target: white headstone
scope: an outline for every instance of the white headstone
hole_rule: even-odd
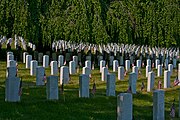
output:
[[[124,68],[125,67],[122,66],[118,67],[118,80],[124,80]]]
[[[7,54],[7,62],[11,60],[14,60],[14,55],[12,54]]]
[[[147,59],[147,65],[145,66],[150,66],[151,68],[151,60],[149,59]]]
[[[137,60],[136,63],[139,70],[141,67],[141,60]]]
[[[170,86],[170,72],[168,71],[164,71],[164,88],[169,88]]]
[[[19,102],[20,100],[20,92],[19,94],[20,90],[20,78],[16,77],[8,77],[5,82],[5,101],[10,102]]]
[[[117,120],[132,120],[133,118],[133,105],[132,94],[128,93],[120,93],[117,97]]]
[[[51,61],[51,75],[57,75],[58,74],[58,70],[57,61]]]
[[[132,71],[132,72],[136,73],[137,77],[138,80],[138,67],[137,66],[133,66]]]
[[[174,65],[170,64],[168,66],[168,70],[170,73],[170,77],[172,75],[173,71],[173,66]]]
[[[103,81],[107,81],[108,68],[104,67],[102,68],[101,79]]]
[[[30,63],[32,60],[32,55],[26,55],[26,68],[30,68]]]
[[[98,66],[100,66],[100,61],[103,60],[103,56],[98,56]],[[104,66],[103,65],[103,67],[104,67]]]
[[[73,61],[75,61],[75,66],[77,69],[78,63],[78,56],[73,56]]]
[[[160,64],[160,60],[158,59],[156,59],[155,64],[155,68],[158,69],[158,65]]]
[[[168,67],[168,59],[165,59],[164,66],[164,67],[167,71]]]
[[[148,77],[148,74],[151,70],[151,66],[146,66],[146,77]]]
[[[36,60],[32,60],[30,63],[30,75],[32,76],[36,75],[36,69],[38,65],[38,62]]]
[[[129,71],[130,69],[130,60],[126,60],[125,63],[125,67],[126,71]]]
[[[102,68],[106,66],[105,63],[107,63],[103,60],[101,60],[100,63],[100,72],[102,72]]]
[[[136,94],[136,87],[137,77],[136,73],[130,73],[129,76],[129,85],[131,88],[131,92],[134,94]]]
[[[58,76],[50,76],[48,77],[47,78],[46,89],[47,99],[50,100],[58,100],[59,99],[58,92]]]
[[[148,92],[152,91],[154,87],[155,77],[154,73],[152,71],[148,73],[150,75],[148,75],[147,88],[147,92]]]
[[[60,84],[65,83],[63,84],[68,84],[69,82],[69,68],[66,66],[62,66],[60,70]]]
[[[106,96],[115,96],[115,83],[116,81],[115,74],[109,74],[107,75],[107,79],[106,88],[107,86],[106,91]]]
[[[118,65],[119,67],[118,63],[118,62],[119,61],[115,60],[113,62],[113,72],[119,71],[118,70]]]
[[[37,87],[39,85],[44,85],[45,84],[44,81],[45,83],[45,78],[43,77],[47,77],[45,75],[45,68],[41,66],[37,66],[36,69],[36,83]]]
[[[48,68],[49,66],[49,56],[48,55],[44,55],[43,58],[43,67]]]
[[[26,55],[28,55],[27,51],[26,53],[25,51],[23,54],[23,63],[26,63]]]
[[[91,69],[88,67],[83,67],[83,71],[82,74],[90,75],[91,73]]]
[[[76,67],[75,63],[76,65],[75,61],[70,61],[69,64],[69,72],[71,75],[76,73]]]
[[[164,91],[162,90],[155,90],[153,93],[153,120],[164,120],[165,119],[164,116],[165,118],[164,111]]]
[[[79,97],[84,97],[89,98],[89,76],[85,74],[81,74],[79,77]]]
[[[7,63],[7,67],[16,67],[16,61],[14,60],[9,60]]]
[[[162,76],[162,65],[158,65],[157,75],[158,77]]]
[[[58,67],[60,67],[64,65],[64,56],[63,55],[59,55],[58,58]]]
[[[85,67],[87,67],[91,69],[91,61],[87,60],[85,62]]]

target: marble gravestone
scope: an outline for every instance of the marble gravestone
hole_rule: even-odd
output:
[[[154,87],[155,77],[154,73],[152,71],[148,73],[150,75],[148,75],[147,88],[147,92],[148,92],[152,91]]]
[[[45,77],[44,79],[45,75],[45,68],[41,66],[37,66],[36,69],[36,84],[37,86],[44,85],[45,85]]]
[[[16,61],[14,60],[9,60],[7,63],[7,67],[16,67]]]
[[[63,55],[59,55],[58,58],[58,67],[60,67],[64,65],[64,56]]]
[[[138,69],[141,69],[141,60],[137,60],[136,63],[137,68],[138,66]]]
[[[118,71],[118,67],[119,65],[117,60],[114,60],[113,63],[113,72],[114,72]]]
[[[91,61],[87,60],[86,62],[85,60],[85,67],[89,67],[87,68],[91,69]]]
[[[46,87],[46,91],[47,99],[50,100],[58,100],[59,99],[58,90],[58,76],[48,76],[47,79]]]
[[[7,54],[7,62],[11,60],[14,60],[14,55],[12,54]]]
[[[125,67],[126,71],[129,71],[130,69],[130,60],[126,60],[125,63]]]
[[[32,55],[26,55],[26,68],[30,68],[30,63],[32,60]]]
[[[32,60],[30,63],[30,75],[32,76],[36,75],[36,67],[38,66],[38,62],[36,60]]]
[[[58,74],[58,70],[57,61],[51,61],[51,75],[57,75]]]
[[[88,67],[83,67],[83,71],[82,74],[85,74],[89,76],[91,73],[91,69]]]
[[[28,55],[27,51],[26,53],[25,51],[23,54],[23,63],[26,63],[26,55]]]
[[[20,92],[19,94],[20,90],[20,78],[16,77],[11,77],[13,76],[9,77],[8,77],[5,82],[5,101],[8,102],[19,102],[20,100]]]
[[[81,74],[79,77],[79,97],[84,97],[89,98],[89,76],[85,74]]]
[[[136,73],[137,77],[138,80],[138,67],[137,66],[133,66],[132,71],[132,72]]]
[[[100,63],[100,72],[102,72],[102,68],[106,66],[105,63],[107,63],[103,60],[101,60]]]
[[[165,108],[164,105],[165,107],[164,100],[164,91],[162,90],[155,90],[153,93],[153,120],[164,120],[165,118],[164,112]]]
[[[158,59],[156,59],[155,64],[155,68],[158,69],[158,65],[160,65],[160,60]]]
[[[79,67],[78,66],[78,56],[73,56],[73,60],[75,63],[75,68]]]
[[[147,59],[147,66],[150,66],[151,68],[151,60],[149,59]]]
[[[15,67],[8,67],[6,73],[6,77],[16,77],[17,75],[17,68]]]
[[[131,92],[134,94],[136,94],[136,87],[137,77],[136,73],[130,73],[129,76],[129,85],[131,88]]]
[[[44,68],[48,68],[49,66],[49,56],[48,55],[44,55],[43,58],[43,66]]]
[[[107,81],[108,68],[104,67],[102,68],[101,79],[103,81]]]
[[[131,93],[120,93],[117,97],[117,120],[132,120],[133,118],[133,100],[132,100],[133,98]]]
[[[168,66],[168,71],[170,72],[170,76],[172,76],[173,70],[173,66],[174,65],[170,64]]]
[[[115,83],[116,81],[115,74],[108,74],[107,77],[106,90],[106,96],[115,96]]]
[[[76,72],[76,65],[75,61],[70,61],[69,64],[69,71],[70,75],[77,73]]]
[[[69,82],[69,78],[70,80],[69,75],[69,68],[66,66],[62,66],[60,70],[60,84],[64,83],[62,84],[68,84]]]
[[[124,68],[125,67],[122,66],[118,67],[118,80],[124,80]]]
[[[151,70],[151,66],[146,66],[146,77],[148,77],[148,74]]]
[[[170,72],[168,71],[164,71],[164,88],[169,88],[170,86]]]
[[[158,77],[162,76],[162,65],[158,65],[157,75]]]

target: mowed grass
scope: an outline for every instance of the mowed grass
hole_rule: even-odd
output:
[[[46,86],[36,86],[35,83],[36,79],[35,76],[30,76],[30,72],[29,69],[25,69],[25,65],[19,62],[18,67],[18,76],[22,78],[23,82],[23,93],[21,97],[21,102],[16,103],[4,102],[5,96],[5,84],[6,66],[6,62],[2,61],[0,63],[0,119],[5,120],[16,120],[14,119],[23,120],[27,119],[40,120],[58,119],[63,120],[115,120],[117,116],[116,110],[117,104],[117,97],[106,97],[106,83],[101,81],[101,75],[98,68],[92,71],[92,78],[90,81],[90,89],[92,89],[93,84],[95,80],[97,90],[95,95],[90,94],[90,98],[78,98],[79,90],[79,76],[82,71],[82,67],[77,74],[71,76],[71,80],[68,85],[64,85],[64,94],[59,90],[59,101],[50,101],[46,100]],[[133,114],[136,120],[152,120],[153,116],[153,99],[152,92],[146,92],[147,87],[143,92],[140,91],[142,81],[147,86],[147,79],[145,76],[145,69],[142,69],[142,75],[138,77],[137,86],[137,94],[133,94]],[[179,86],[173,87],[173,81],[177,75],[177,71],[175,69],[171,77],[171,81],[172,87],[168,89],[165,89],[165,116],[166,120],[170,119],[169,112],[170,114],[170,108],[173,101],[175,99],[176,114],[176,118],[173,120],[178,120],[178,111],[179,107],[178,103],[179,99]],[[117,71],[116,74],[116,95],[123,92],[126,92],[128,87],[128,74],[122,82],[117,79]],[[155,84],[155,88],[156,90],[158,85],[157,81],[161,79],[163,84],[163,77],[156,77]],[[46,71],[46,75],[49,76],[50,74],[50,67]],[[110,67],[110,71],[112,74],[112,70]],[[155,69],[152,70],[156,73]]]

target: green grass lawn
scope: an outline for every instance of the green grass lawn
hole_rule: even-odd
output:
[[[78,98],[79,78],[79,73],[71,76],[71,80],[69,84],[64,86],[65,90],[64,89],[64,94],[59,93],[59,101],[46,101],[46,86],[35,86],[35,77],[30,76],[30,72],[29,69],[25,69],[25,64],[19,63],[18,70],[19,68],[18,76],[22,77],[23,83],[23,93],[21,97],[21,102],[15,103],[4,102],[5,96],[5,82],[6,66],[6,62],[1,61],[0,64],[0,119],[5,120],[10,120],[18,119],[26,120],[24,119],[42,120],[49,119],[72,120],[115,120],[117,115],[116,113],[117,97],[106,97],[106,83],[101,81],[101,76],[98,69],[92,71],[92,78],[90,81],[90,86],[91,90],[95,80],[97,89],[94,97],[92,94],[90,98]],[[145,89],[144,92],[140,92],[140,89],[142,81],[146,84],[144,85],[147,86],[147,79],[145,76],[145,71],[143,68],[142,75],[138,77],[137,85],[137,89],[138,93],[133,96],[133,114],[136,120],[152,120],[153,114],[153,101],[152,92],[147,93]],[[178,92],[179,85],[165,90],[165,116],[166,120],[170,119],[169,112],[170,114],[170,108],[173,101],[175,99],[176,114],[176,118],[173,120],[178,120],[178,104],[179,90]],[[128,76],[125,77],[125,80],[121,81],[117,80],[117,72],[116,75],[116,95],[127,90],[128,86]],[[171,78],[171,83],[173,87],[173,82],[177,74],[175,69]],[[156,77],[155,84],[155,89],[157,89],[157,82],[160,78],[163,82],[163,77]],[[49,76],[50,74],[50,67],[46,71],[46,75]],[[155,69],[152,70],[156,73]],[[82,69],[80,69],[81,74]],[[109,70],[112,72],[112,69]]]

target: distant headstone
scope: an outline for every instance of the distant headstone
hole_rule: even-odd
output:
[[[141,69],[141,63],[142,65],[141,60],[137,60],[136,63],[138,65],[135,65],[139,68],[137,69]]]
[[[44,81],[45,83],[45,76],[46,78],[45,73],[45,68],[41,66],[37,66],[36,69],[36,83],[37,87],[39,85],[45,85]]]
[[[58,58],[58,67],[60,67],[64,65],[64,56],[63,55],[59,55]]]
[[[168,71],[164,71],[164,88],[169,88],[170,86],[170,72]]]
[[[155,64],[155,68],[158,69],[158,65],[160,64],[160,60],[158,59],[156,59]]]
[[[124,80],[124,68],[125,67],[122,66],[118,67],[118,80]]]
[[[66,66],[62,66],[60,70],[60,84],[64,83],[62,84],[68,84],[69,82],[69,68]]]
[[[85,60],[85,67],[88,67],[89,69],[93,68],[91,66],[91,61],[87,60],[86,62]]]
[[[30,63],[30,75],[32,76],[36,75],[36,67],[38,66],[38,62],[36,60],[32,60]]]
[[[16,61],[14,60],[9,60],[7,63],[7,67],[16,67]]]
[[[77,68],[78,64],[78,56],[73,56],[73,61],[75,61],[75,68]]]
[[[41,63],[43,62],[43,53],[38,53],[38,62]]]
[[[146,77],[148,77],[148,74],[151,70],[151,66],[146,66]]]
[[[102,59],[100,62],[100,72],[102,72],[102,68],[106,66],[105,63],[104,59],[103,61]]]
[[[155,90],[153,93],[153,120],[164,120],[165,119],[164,110],[164,91],[162,90]]]
[[[51,75],[57,75],[58,74],[58,70],[57,61],[51,61]]]
[[[100,66],[100,61],[104,60],[103,59],[103,56],[98,56],[98,66]],[[103,67],[104,67],[104,66],[103,65]]]
[[[57,61],[57,54],[56,53],[52,53],[52,61]]]
[[[136,73],[137,77],[138,80],[138,67],[137,66],[133,66],[132,71],[132,72]]]
[[[28,55],[27,51],[26,53],[25,51],[23,54],[23,63],[26,63],[26,55]]]
[[[174,65],[170,64],[168,66],[168,70],[170,73],[170,77],[172,75],[173,71],[173,66]]]
[[[84,97],[89,98],[89,76],[85,74],[81,74],[79,77],[79,97]]]
[[[131,92],[134,94],[136,94],[136,87],[137,77],[136,73],[130,73],[129,76],[129,85],[131,88]]]
[[[169,64],[168,59],[165,59],[164,66],[165,70],[169,69],[168,68],[168,62]]]
[[[69,72],[71,75],[76,73],[76,68],[75,65],[76,67],[75,63],[76,65],[75,61],[70,61],[69,64]]]
[[[48,55],[44,55],[43,58],[43,66],[44,68],[48,68],[49,66],[49,56]]]
[[[14,55],[12,54],[7,54],[7,62],[11,60],[14,60]]]
[[[130,60],[126,60],[125,63],[125,67],[126,71],[129,71],[130,69]]]
[[[147,59],[147,66],[150,66],[151,68],[151,60],[149,59]]]
[[[158,65],[157,75],[158,77],[162,76],[162,65]]]
[[[26,55],[26,68],[30,68],[30,63],[32,60],[32,55]]]
[[[120,93],[117,97],[117,120],[132,120],[133,118],[133,105],[132,94],[130,93]]]
[[[115,60],[113,62],[113,72],[119,71],[118,70],[118,65],[119,67],[118,63],[118,62],[119,61]]]
[[[108,68],[104,67],[102,68],[101,79],[103,81],[107,81]]]
[[[106,88],[107,86],[106,91],[106,96],[115,96],[115,83],[116,77],[115,79],[115,74],[109,74],[107,75],[107,79]]]
[[[152,91],[154,87],[155,77],[154,73],[152,71],[148,73],[150,75],[148,75],[147,88],[147,92],[148,92]]]
[[[46,89],[47,99],[50,100],[58,100],[59,99],[58,92],[58,76],[50,76],[48,77],[47,78]]]
[[[90,75],[91,73],[91,69],[88,67],[83,67],[83,71],[82,74]]]

